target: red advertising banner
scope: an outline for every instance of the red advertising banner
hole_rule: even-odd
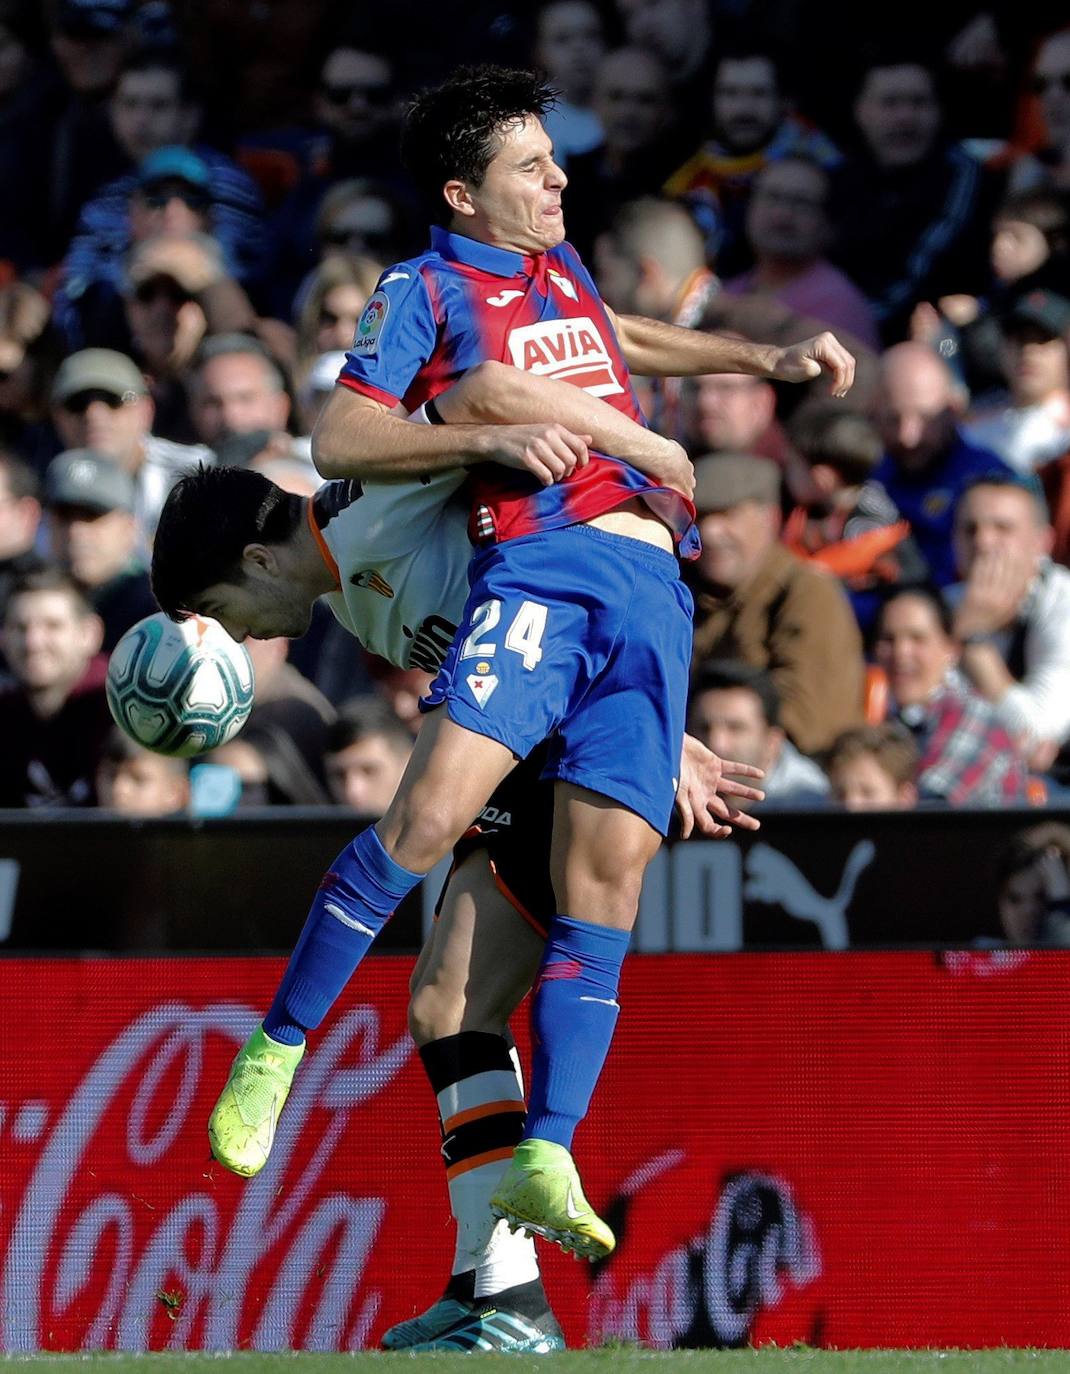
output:
[[[626,967],[619,1032],[594,1108],[575,1145],[590,1197],[618,1230],[618,1251],[598,1271],[545,1251],[547,1287],[572,1345],[624,1337],[660,1347],[803,1341],[833,1346],[1070,1345],[1070,954],[981,953],[953,955],[895,953],[635,956]],[[405,1030],[407,958],[370,960],[301,1067],[268,1170],[251,1182],[228,1175],[208,1155],[204,1124],[233,1054],[268,999],[283,965],[276,959],[6,960],[0,985],[0,1039],[6,1054],[0,1105],[0,1349],[360,1349],[438,1295],[448,1272],[452,1241],[433,1103]]]

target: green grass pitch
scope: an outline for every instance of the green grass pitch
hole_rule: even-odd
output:
[[[220,1374],[221,1368],[234,1369],[236,1374],[400,1374],[401,1368],[433,1368],[446,1374],[515,1374],[519,1366],[544,1368],[548,1374],[1001,1374],[1004,1370],[1032,1374],[1065,1374],[1070,1367],[1070,1352],[1008,1349],[968,1351],[834,1351],[800,1348],[710,1352],[660,1352],[621,1348],[566,1352],[549,1357],[434,1354],[255,1354],[215,1355],[192,1353],[45,1355],[9,1358],[1,1363],[9,1368],[25,1364],[48,1374],[115,1374],[130,1369],[150,1374]]]

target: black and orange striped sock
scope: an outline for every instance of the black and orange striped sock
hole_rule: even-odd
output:
[[[457,1223],[457,1243],[452,1273],[476,1270],[476,1296],[481,1296],[528,1282],[539,1275],[533,1244],[519,1233],[513,1236],[503,1224],[495,1225],[488,1205],[523,1131],[525,1107],[518,1063],[504,1036],[481,1032],[464,1032],[420,1046],[420,1056],[437,1100],[452,1213]]]

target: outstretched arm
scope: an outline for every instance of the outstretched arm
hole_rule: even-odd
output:
[[[596,450],[622,459],[658,482],[676,489],[689,498],[693,495],[693,467],[680,445],[655,433],[599,398],[571,384],[536,375],[497,361],[486,361],[469,370],[456,384],[436,398],[436,407],[447,424],[503,424],[532,423],[550,416],[570,431],[584,435]]]
[[[792,382],[812,381],[826,371],[830,376],[833,395],[844,396],[853,384],[855,361],[851,353],[827,330],[812,338],[785,347],[757,343],[699,330],[691,330],[638,316],[617,316],[609,312],[628,366],[636,375],[661,376],[706,375],[716,373],[739,373]]]

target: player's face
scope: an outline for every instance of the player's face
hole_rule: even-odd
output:
[[[500,148],[489,164],[482,184],[476,188],[460,182],[447,185],[464,187],[454,225],[463,233],[486,243],[527,254],[540,254],[560,244],[565,236],[561,197],[568,180],[554,161],[551,143],[537,118],[531,116],[506,128],[500,135]]]
[[[922,704],[937,690],[955,660],[954,646],[944,632],[932,606],[924,598],[906,595],[895,598],[883,611],[875,644],[875,655],[878,663],[886,672],[893,697],[900,706]]]
[[[244,571],[241,581],[217,583],[207,588],[197,599],[196,613],[217,621],[229,635],[239,643],[248,638],[262,640],[300,637],[308,630],[312,612],[312,602],[278,574],[246,559],[243,563]]]

